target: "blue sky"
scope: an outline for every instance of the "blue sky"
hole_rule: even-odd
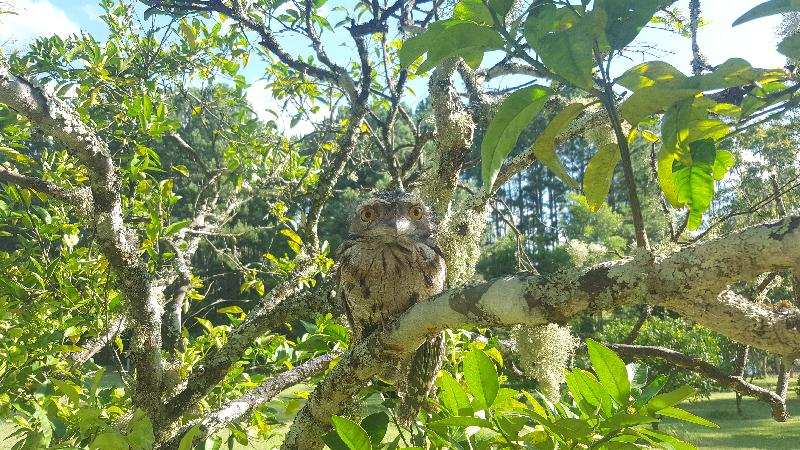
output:
[[[758,20],[734,28],[730,25],[739,16],[764,0],[702,0],[703,16],[710,24],[700,29],[699,40],[702,51],[713,65],[717,65],[732,57],[742,57],[757,67],[781,67],[785,60],[775,49],[777,41],[773,30],[780,20],[778,16]],[[18,15],[0,15],[0,48],[8,49],[25,45],[37,36],[55,34],[66,36],[83,30],[98,37],[106,36],[104,23],[98,17],[101,12],[96,0],[0,0],[0,10],[5,4],[18,11]],[[663,51],[649,55],[632,54],[630,61],[621,61],[614,71],[620,73],[632,65],[652,59],[663,59],[689,74],[689,62],[691,57],[689,40],[658,29],[645,29],[635,43],[653,45]],[[249,97],[257,111],[282,109],[264,91],[264,83],[258,83],[251,89]],[[345,64],[352,54],[351,48],[342,48],[334,35],[325,39],[330,55],[340,63]],[[263,65],[251,64],[245,74],[251,82],[260,78]],[[419,80],[412,85],[420,98],[426,90],[424,80]],[[290,42],[286,45],[290,51],[308,51],[300,44]],[[677,5],[687,10],[689,0],[680,0]],[[330,1],[327,6],[337,4],[347,4],[348,0]],[[342,13],[328,10],[329,14],[338,16]],[[327,17],[332,22],[338,21],[340,17]]]

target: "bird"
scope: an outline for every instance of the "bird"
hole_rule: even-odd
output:
[[[416,194],[403,191],[380,191],[362,203],[355,211],[346,238],[337,249],[339,264],[337,271],[342,302],[351,330],[351,348],[356,345],[372,333],[399,316],[416,303],[444,291],[447,275],[446,260],[436,240],[436,223],[430,210]],[[413,422],[432,390],[436,376],[441,368],[445,352],[445,341],[443,332],[429,337],[407,360],[400,361],[393,373],[384,376],[395,382],[399,403],[396,414],[401,424],[408,426]]]

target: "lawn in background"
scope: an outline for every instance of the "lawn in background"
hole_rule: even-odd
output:
[[[745,396],[742,402],[742,415],[737,415],[735,394],[728,392],[712,393],[710,399],[685,404],[680,407],[720,425],[719,430],[667,419],[661,424],[660,428],[672,432],[676,437],[694,444],[700,449],[717,450],[800,450],[800,404],[796,392],[792,391],[789,394],[788,409],[795,416],[785,423],[777,423],[771,417],[771,408],[766,404]]]

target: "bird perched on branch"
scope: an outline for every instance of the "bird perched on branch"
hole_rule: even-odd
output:
[[[355,345],[384,324],[388,323],[416,303],[444,290],[446,275],[446,262],[436,242],[436,226],[427,207],[415,194],[399,191],[383,191],[361,204],[357,209],[350,225],[348,238],[339,246],[339,289],[352,331],[351,345]],[[399,361],[398,369],[388,376],[396,382],[400,404],[397,414],[401,422],[407,425],[413,421],[431,390],[444,356],[444,335],[440,333],[431,337],[406,361]]]

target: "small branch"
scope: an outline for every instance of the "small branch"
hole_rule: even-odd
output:
[[[394,3],[385,9],[379,9],[378,14],[369,21],[361,24],[354,24],[347,28],[353,36],[360,36],[369,35],[377,33],[388,33],[388,21],[390,17],[398,12],[404,4],[404,0],[398,0]],[[410,2],[413,9],[414,3],[425,3],[425,0],[421,0],[417,2]]]
[[[126,330],[128,324],[125,316],[121,315],[112,319],[105,325],[105,332],[91,338],[85,342],[78,344],[83,350],[79,352],[69,354],[67,359],[69,363],[70,370],[75,370],[90,359],[108,345],[121,333]]]
[[[701,359],[689,356],[670,349],[658,347],[618,344],[603,344],[619,354],[630,356],[637,359],[652,358],[661,359],[675,366],[690,370],[715,381],[722,386],[732,389],[741,394],[753,397],[770,405],[772,409],[772,417],[779,422],[784,422],[789,418],[785,400],[775,393],[748,382],[740,376],[727,374],[717,367]]]
[[[178,145],[179,149],[187,152],[191,154],[196,163],[200,166],[204,174],[209,175],[211,171],[206,163],[202,157],[198,154],[194,148],[190,145],[176,132],[171,132],[163,136],[171,139]]]
[[[20,187],[30,189],[45,194],[77,208],[82,218],[91,218],[93,215],[93,207],[91,194],[91,190],[87,187],[80,187],[69,189],[63,188],[53,183],[34,177],[23,175],[0,166],[0,181],[16,185]]]
[[[653,310],[652,306],[647,305],[643,310],[639,318],[632,328],[628,335],[623,342],[625,344],[632,344],[635,342],[639,335],[643,326],[652,314]]]
[[[603,92],[599,97],[607,113],[619,147],[625,183],[627,188],[629,204],[633,221],[637,247],[644,249],[649,249],[649,243],[645,228],[641,204],[637,190],[628,140],[622,127],[622,121],[618,113],[613,86],[613,81],[607,70],[603,68],[603,63],[599,49],[595,44],[595,57],[602,76]],[[611,55],[608,55],[608,62],[610,65]]]
[[[489,80],[508,75],[526,75],[539,78],[546,78],[548,74],[544,74],[535,67],[527,64],[517,63],[509,61],[502,61],[497,64],[485,70],[479,70],[477,74],[487,80]]]
[[[744,210],[740,210],[729,213],[710,224],[704,231],[690,239],[689,242],[698,242],[710,232],[718,226],[725,223],[732,218],[739,216],[751,214],[765,207],[776,198],[776,194],[772,193],[758,201],[750,207]],[[797,176],[783,186],[780,190],[779,195],[784,195],[800,187],[800,176]]]
[[[177,449],[184,435],[195,426],[199,426],[200,433],[193,438],[193,443],[205,440],[209,436],[221,430],[229,424],[250,413],[256,408],[270,401],[281,392],[289,387],[297,384],[310,377],[326,370],[330,365],[332,361],[342,355],[336,353],[329,353],[304,362],[285,372],[277,374],[263,383],[259,386],[232,400],[228,401],[214,411],[206,415],[201,421],[185,425],[173,438],[158,448],[163,449]]]
[[[185,351],[182,338],[182,318],[183,306],[186,296],[190,290],[191,280],[191,275],[190,264],[181,248],[171,240],[166,240],[175,254],[174,261],[175,270],[177,273],[177,278],[173,284],[172,289],[172,294],[167,303],[162,320],[163,349],[172,355],[176,351],[182,352]]]
[[[698,42],[698,31],[700,19],[700,0],[690,0],[689,8],[690,10],[690,23],[691,43],[693,59],[692,59],[691,63],[693,75],[700,75],[706,66],[705,58],[701,54]]]

